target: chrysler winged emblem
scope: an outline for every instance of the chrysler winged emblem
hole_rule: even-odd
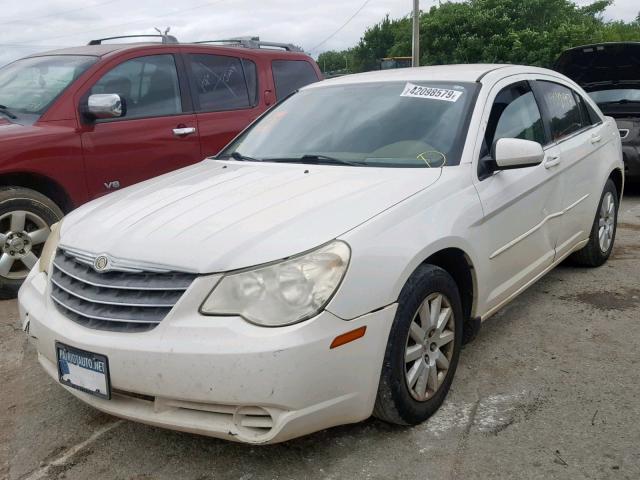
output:
[[[105,255],[100,255],[95,259],[94,264],[94,269],[99,272],[106,270],[109,265],[109,258]]]

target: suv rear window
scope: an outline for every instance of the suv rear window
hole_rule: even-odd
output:
[[[202,112],[233,110],[248,108],[255,106],[257,102],[257,76],[255,63],[249,60],[236,57],[208,54],[188,54],[193,89],[197,111]]]
[[[275,84],[277,101],[284,98],[294,91],[308,84],[319,81],[315,70],[309,62],[302,60],[273,60],[272,65],[273,75]]]

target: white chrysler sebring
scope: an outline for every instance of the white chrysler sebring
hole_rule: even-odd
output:
[[[424,421],[440,407],[452,383],[462,344],[474,338],[479,324],[568,256],[591,268],[605,263],[613,247],[623,175],[620,137],[614,120],[604,116],[579,86],[561,75],[542,68],[503,65],[463,65],[407,69],[348,76],[307,86],[272,108],[214,158],[109,195],[75,210],[54,229],[39,260],[19,293],[22,326],[36,346],[41,366],[73,395],[103,411],[139,422],[250,443],[275,443],[335,425],[359,421],[371,416],[407,426]]]

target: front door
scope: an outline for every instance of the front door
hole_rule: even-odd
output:
[[[97,121],[84,125],[81,135],[86,169],[89,194],[93,198],[158,175],[200,161],[201,156],[196,117],[194,113],[184,113],[181,89],[187,87],[179,83],[174,54],[160,54],[133,58],[119,64],[106,73],[93,85],[88,93],[117,93],[125,100],[126,114],[120,118]]]
[[[489,98],[490,103],[485,112],[486,131],[484,135],[482,157],[490,154],[491,147],[498,138],[520,138],[538,142],[545,146],[545,159],[541,165],[486,174],[479,170],[475,185],[481,201],[484,216],[474,236],[479,240],[478,250],[482,256],[481,260],[489,273],[482,286],[482,297],[486,299],[485,311],[490,312],[531,283],[553,263],[557,233],[557,226],[553,220],[561,205],[561,194],[557,172],[554,166],[558,159],[558,147],[549,143],[548,134],[543,123],[541,112],[528,82],[524,80],[515,83],[511,80],[497,85]]]

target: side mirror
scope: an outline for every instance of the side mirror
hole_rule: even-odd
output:
[[[93,94],[88,97],[87,109],[86,112],[92,119],[106,119],[122,117],[126,112],[126,106],[124,101],[119,94]]]
[[[500,138],[493,144],[492,155],[497,170],[501,170],[530,167],[540,164],[544,158],[544,151],[541,145],[537,142],[523,139],[511,138]]]

